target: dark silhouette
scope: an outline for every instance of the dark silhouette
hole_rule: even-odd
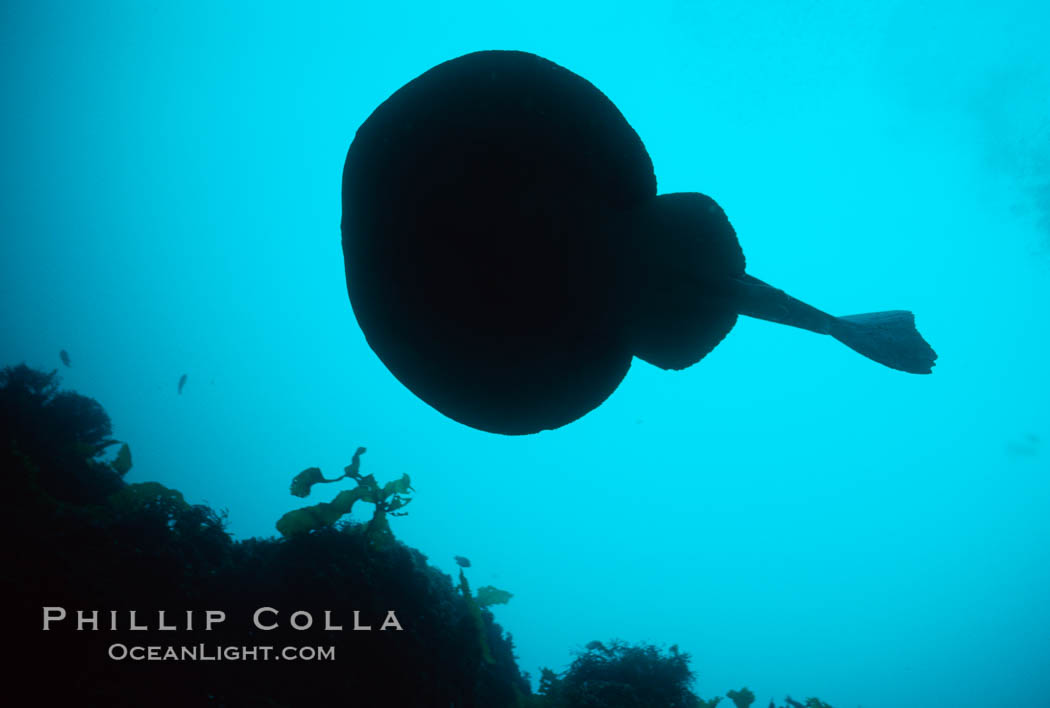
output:
[[[347,155],[343,174],[342,231],[348,294],[365,339],[393,374],[419,397],[449,417],[475,428],[503,434],[527,434],[568,424],[602,403],[619,385],[635,356],[665,369],[683,369],[702,359],[729,333],[740,314],[827,334],[886,366],[914,373],[929,373],[937,356],[915,329],[911,312],[895,311],[834,318],[745,273],[745,259],[730,221],[714,200],[700,193],[658,194],[653,165],[640,138],[608,98],[585,79],[541,57],[522,52],[486,50],[437,65],[392,94],[360,127]]]
[[[38,676],[42,666],[54,680],[19,681],[18,694],[34,705],[323,708],[327,706],[364,705],[518,708],[531,691],[515,662],[512,641],[483,606],[502,600],[482,587],[477,598],[466,598],[453,586],[451,578],[428,564],[424,555],[396,541],[377,548],[359,524],[343,522],[284,540],[269,538],[234,542],[224,529],[225,514],[186,502],[181,493],[154,482],[127,484],[121,477],[130,465],[130,452],[108,461],[102,454],[112,443],[110,419],[95,400],[58,389],[58,376],[21,365],[0,370],[0,469],[6,471],[4,588],[14,634],[7,639],[17,648],[7,666],[14,676]],[[193,647],[202,643],[214,654],[218,646],[333,647],[334,659],[321,661],[231,660],[199,661],[140,661],[110,659],[111,645]],[[76,610],[99,610],[101,629],[78,631]],[[265,617],[278,628],[263,632],[253,628],[253,612],[269,606],[280,614]],[[298,610],[310,611],[317,626],[305,631],[292,629],[289,615]],[[228,618],[209,632],[201,629],[204,609],[222,610]],[[67,618],[42,631],[44,607],[64,608]],[[395,609],[404,631],[379,631],[388,609]],[[127,631],[129,611],[136,610],[147,631]],[[159,630],[156,611],[165,610],[176,631]],[[326,609],[343,631],[324,630]],[[354,631],[354,610],[373,631]],[[185,630],[187,610],[198,612],[194,630]],[[118,631],[108,629],[112,610],[118,613]]]
[[[736,690],[729,690],[726,695],[734,704],[735,708],[748,708],[755,699],[754,693],[749,689],[744,687],[738,691]]]
[[[693,681],[693,674],[688,665],[690,657],[673,646],[666,654],[650,644],[633,645],[615,640],[607,644],[597,641],[590,642],[561,677],[549,670],[543,670],[540,683],[540,694],[548,698],[550,708],[694,708],[699,705],[715,705],[717,701],[703,702],[688,688]]]
[[[592,641],[562,676],[544,668],[537,697],[517,667],[511,635],[504,633],[486,607],[510,601],[512,593],[487,585],[472,592],[462,569],[471,564],[461,555],[458,587],[419,552],[394,539],[378,544],[366,525],[334,520],[288,538],[233,541],[225,529],[226,513],[188,503],[180,492],[154,482],[127,484],[122,477],[132,466],[127,443],[110,460],[111,420],[95,400],[58,389],[58,376],[21,365],[0,370],[0,468],[8,473],[3,512],[5,540],[4,588],[14,634],[6,637],[16,649],[7,665],[13,676],[38,676],[43,659],[52,681],[21,681],[9,691],[35,705],[323,708],[350,705],[487,708],[714,708],[720,699],[699,700],[690,690],[689,656],[673,645],[667,653],[647,645]],[[331,661],[138,661],[109,659],[111,645],[177,647],[202,644],[209,648],[332,646],[336,653]],[[394,607],[404,631],[353,631],[355,609],[375,628]],[[377,502],[401,485],[377,491],[359,472],[361,447],[344,473],[370,490],[367,501]],[[297,475],[291,490],[299,496],[324,479],[314,467]],[[100,629],[77,631],[76,610],[99,610]],[[292,628],[288,619],[297,609],[311,612],[318,626],[303,632]],[[225,611],[228,620],[205,632],[200,625],[205,608]],[[64,607],[67,617],[42,632],[45,607]],[[252,613],[268,606],[278,611],[264,618],[275,630],[253,630]],[[146,631],[127,631],[129,610],[135,610]],[[176,631],[161,630],[155,613],[163,609]],[[326,609],[343,631],[323,630]],[[197,611],[195,630],[186,629],[185,611]],[[118,613],[118,629],[109,630],[110,612]],[[805,708],[829,708],[811,698]]]

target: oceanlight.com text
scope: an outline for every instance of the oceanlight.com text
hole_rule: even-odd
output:
[[[109,646],[108,653],[109,658],[116,661],[319,661],[333,661],[335,657],[335,646],[287,646],[278,648],[273,646],[216,646],[203,644],[189,645],[129,645],[114,643]]]

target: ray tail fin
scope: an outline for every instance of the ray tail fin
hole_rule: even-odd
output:
[[[937,355],[916,329],[913,312],[900,310],[852,315],[833,318],[828,333],[842,343],[866,357],[891,368],[911,373],[922,374],[931,374]]]

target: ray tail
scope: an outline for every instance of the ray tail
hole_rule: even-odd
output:
[[[820,334],[827,334],[864,356],[888,367],[910,373],[931,374],[937,355],[916,329],[913,314],[909,311],[899,310],[835,317],[796,299],[758,279],[746,274],[734,280],[733,297],[738,314],[805,329]]]

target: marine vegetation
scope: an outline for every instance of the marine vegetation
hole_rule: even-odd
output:
[[[540,693],[548,697],[550,708],[691,708],[703,705],[697,695],[689,688],[695,678],[688,665],[690,657],[673,645],[667,654],[652,645],[631,645],[618,640],[606,644],[599,641],[591,641],[561,677],[546,669],[541,677]]]
[[[99,503],[122,486],[121,477],[131,466],[130,450],[122,447],[113,465],[105,459],[105,451],[119,442],[112,438],[112,426],[109,416],[95,400],[76,393],[58,390],[60,380],[56,370],[45,372],[21,364],[0,370],[0,441],[6,454],[32,461],[38,470],[32,478],[33,499],[43,496],[56,502],[75,504]]]
[[[482,615],[483,609],[495,604],[505,604],[514,596],[510,592],[490,586],[484,586],[478,589],[477,595],[472,595],[468,581],[462,568],[469,566],[469,562],[461,556],[456,556],[457,563],[461,566],[459,573],[459,590],[465,600],[479,636],[483,660],[490,664],[495,663],[486,636],[486,631]],[[460,560],[467,561],[465,566]]]
[[[786,704],[785,708],[833,708],[829,704],[817,698],[813,697],[807,698],[804,704],[792,699],[789,695],[785,699]],[[770,704],[770,708],[775,708],[774,704],[771,700]]]
[[[516,708],[532,691],[515,663],[512,638],[497,625],[489,611],[458,593],[451,577],[428,564],[425,555],[396,541],[374,545],[364,525],[344,520],[293,537],[233,540],[225,529],[226,513],[188,502],[179,491],[156,482],[127,483],[115,467],[125,467],[120,452],[111,464],[103,453],[113,443],[111,423],[101,406],[90,398],[58,390],[58,376],[17,365],[0,371],[0,463],[8,482],[2,514],[6,544],[4,586],[18,650],[8,668],[16,675],[37,675],[43,656],[58,680],[21,684],[28,702],[38,705],[325,708],[329,706],[366,705]],[[211,652],[223,647],[332,648],[334,658],[321,661],[121,661],[108,658],[111,646],[194,646],[202,644]],[[63,607],[72,618],[78,610],[97,610],[105,623],[110,611],[149,613],[165,610],[180,631],[82,631],[70,620],[41,632],[43,607]],[[297,609],[346,618],[358,611],[374,631],[324,631],[323,624],[306,631],[293,630],[288,619]],[[189,610],[221,609],[228,619],[209,631],[186,631],[180,624]],[[265,606],[278,610],[278,628],[262,633],[252,628],[252,613]],[[404,631],[378,631],[386,612],[393,607]]]
[[[736,690],[729,690],[726,695],[734,704],[736,708],[748,708],[754,702],[755,698],[754,693],[745,687],[738,691]]]
[[[115,458],[110,464],[115,471],[122,476],[126,475],[132,466],[132,461],[130,449],[127,443],[123,443],[119,449]]]
[[[19,648],[9,666],[12,675],[37,675],[42,657],[61,680],[20,684],[34,705],[320,708],[351,705],[493,708],[711,708],[720,698],[702,701],[690,690],[689,656],[672,646],[668,654],[648,645],[592,642],[562,675],[544,668],[537,696],[518,666],[512,637],[495,622],[489,607],[510,600],[510,592],[486,585],[472,592],[463,569],[471,564],[460,555],[458,584],[385,530],[377,544],[374,528],[341,517],[281,538],[232,539],[226,529],[227,511],[189,503],[180,491],[156,482],[127,483],[132,454],[125,443],[111,460],[105,452],[115,443],[109,417],[94,399],[58,389],[58,376],[21,365],[0,370],[0,466],[8,475],[2,517],[8,550],[4,560],[4,588],[15,632],[8,640]],[[202,646],[212,652],[224,647],[330,648],[335,655],[325,661],[134,661],[109,658],[113,646],[162,647]],[[41,632],[42,609],[63,607],[71,618],[79,611],[124,617],[166,610],[179,631],[165,631],[151,622],[145,631],[80,631],[72,619]],[[380,487],[373,477],[360,475],[360,448],[342,475],[357,481],[356,494],[388,514],[410,489],[407,476]],[[321,618],[327,610],[344,619],[358,613],[373,631],[326,631],[322,622],[303,632],[292,627],[288,616],[299,609]],[[228,619],[207,632],[183,629],[185,612],[223,611]],[[305,497],[316,483],[333,483],[313,467],[296,476],[292,489]],[[252,616],[258,608],[275,608],[277,628],[264,632],[253,629]],[[383,616],[393,607],[403,630],[380,631]],[[831,708],[813,697],[803,705],[788,699],[791,708]]]
[[[360,446],[354,454],[351,463],[345,467],[343,476],[331,479],[325,479],[318,467],[307,468],[293,478],[290,488],[292,495],[305,498],[316,483],[333,483],[348,477],[358,483],[355,488],[342,491],[330,502],[323,502],[286,513],[276,523],[277,530],[285,537],[306,533],[330,526],[343,516],[349,514],[355,502],[364,501],[375,505],[372,519],[368,522],[365,532],[373,544],[386,544],[392,542],[393,538],[386,515],[400,516],[406,513],[398,511],[410,502],[412,498],[404,496],[412,491],[409,474],[405,474],[399,479],[379,486],[373,475],[362,476],[359,471],[361,455],[366,452],[366,448]]]
[[[529,707],[542,708],[716,708],[725,697],[701,698],[690,689],[695,677],[689,666],[690,656],[672,645],[666,653],[650,644],[629,644],[616,639],[606,643],[592,640],[577,656],[567,671],[560,675],[547,668],[541,670],[538,697],[532,699]],[[725,693],[737,708],[748,708],[755,699],[753,692],[746,688]],[[810,698],[803,706],[787,697],[790,708],[833,708],[819,699]],[[769,708],[777,708],[771,700]]]

